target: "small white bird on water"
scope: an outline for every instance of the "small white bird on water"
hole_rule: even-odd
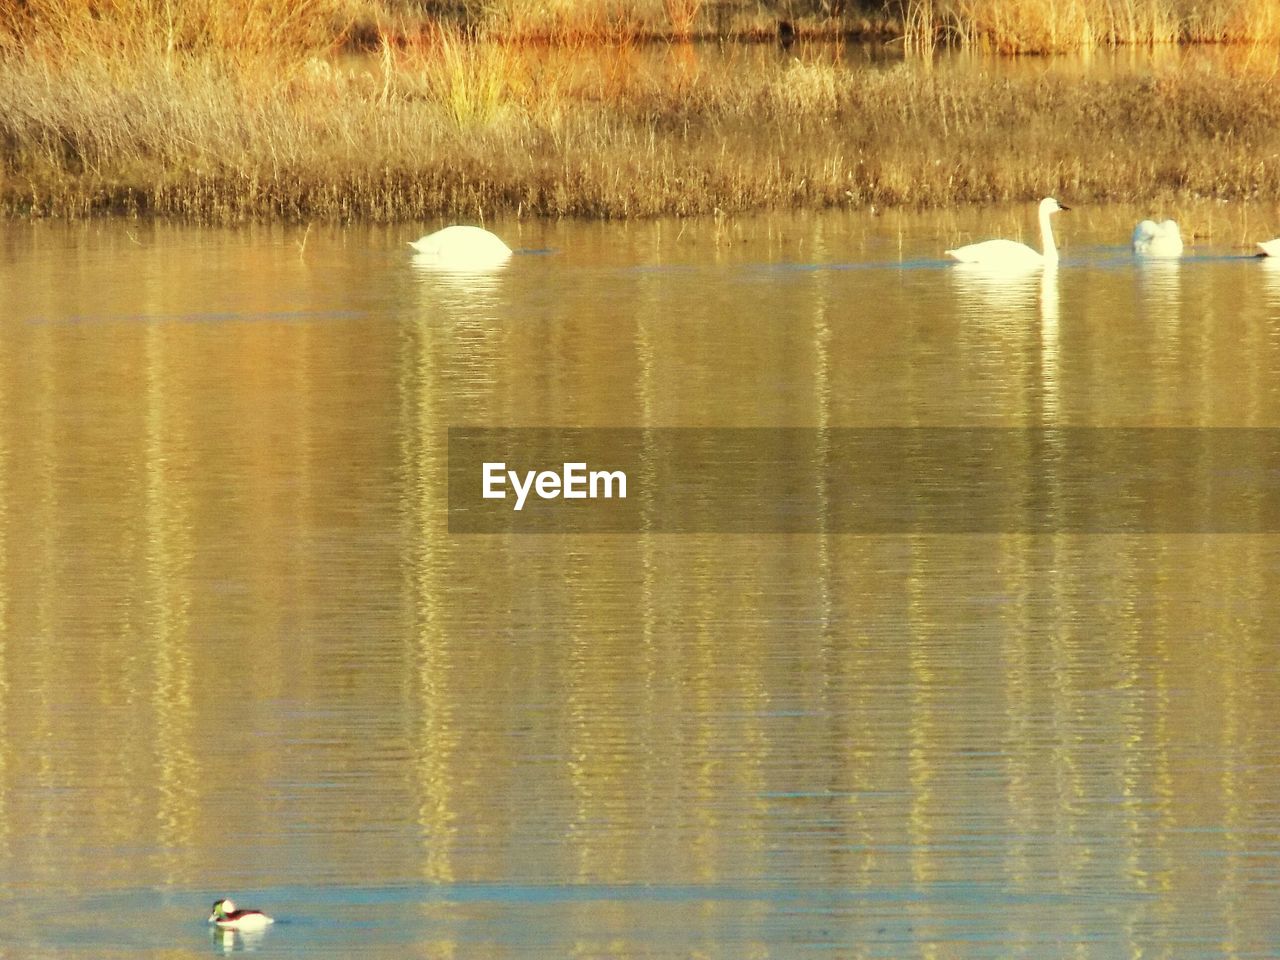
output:
[[[214,902],[211,914],[207,922],[214,923],[219,929],[249,932],[262,930],[275,922],[272,918],[257,910],[239,910],[231,899],[220,899]]]
[[[492,269],[503,264],[510,258],[512,251],[498,236],[480,227],[453,225],[408,243],[416,252],[416,258],[444,269],[467,270],[479,270]]]
[[[1183,243],[1177,223],[1170,218],[1159,223],[1149,220],[1143,220],[1135,227],[1132,237],[1132,246],[1135,254],[1152,257],[1180,257],[1183,252]]]
[[[1258,246],[1261,252],[1260,256],[1280,257],[1280,238],[1276,238],[1268,241],[1258,242]]]
[[[1071,209],[1050,196],[1040,202],[1038,210],[1043,253],[1026,244],[1006,239],[993,239],[963,246],[945,252],[960,263],[978,265],[989,268],[1005,270],[1024,270],[1056,265],[1059,257],[1050,222],[1050,216],[1058,212]]]

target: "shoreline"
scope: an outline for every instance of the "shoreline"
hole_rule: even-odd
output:
[[[735,214],[773,209],[925,207],[1032,200],[1059,192],[1082,202],[1196,198],[1280,200],[1280,101],[1258,95],[1266,70],[1171,70],[1103,76],[936,69],[919,60],[871,69],[850,66],[817,48],[765,59],[734,51],[714,61],[689,44],[642,51],[631,45],[584,48],[558,60],[526,45],[475,42],[443,29],[419,45],[382,48],[359,69],[342,69],[323,56],[235,59],[188,53],[167,57],[0,56],[0,214],[8,218],[153,215],[214,224],[251,220],[392,222],[446,217],[471,222],[514,216],[608,219]]]

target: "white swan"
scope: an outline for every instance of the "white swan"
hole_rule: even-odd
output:
[[[1261,256],[1280,257],[1280,238],[1276,238],[1271,240],[1257,243],[1257,245],[1261,251]]]
[[[997,239],[980,242],[945,251],[950,256],[963,263],[998,269],[1017,270],[1056,265],[1058,254],[1050,222],[1051,214],[1071,209],[1050,197],[1042,200],[1039,205],[1039,224],[1041,233],[1043,254],[1026,244],[1006,239]]]
[[[511,249],[496,235],[478,226],[450,226],[409,243],[417,252],[415,258],[444,269],[467,270],[492,269],[505,263],[512,254]]]
[[[1170,218],[1158,224],[1151,220],[1143,220],[1135,227],[1132,237],[1132,246],[1136,254],[1153,257],[1180,257],[1183,251],[1183,243],[1177,223]]]

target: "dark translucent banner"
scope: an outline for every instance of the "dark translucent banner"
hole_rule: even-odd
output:
[[[456,533],[658,532],[663,533],[1259,533],[1280,531],[1280,430],[1232,428],[1132,428],[546,429],[451,428],[449,432],[449,530]]]

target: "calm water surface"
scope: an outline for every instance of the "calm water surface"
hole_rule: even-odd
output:
[[[198,957],[253,948],[268,957],[1268,957],[1280,954],[1280,793],[1277,536],[449,536],[444,510],[448,426],[1280,426],[1280,268],[1243,256],[1250,242],[1280,233],[1276,210],[1205,205],[1176,211],[1082,208],[1057,219],[1065,257],[1055,276],[993,281],[945,265],[943,249],[986,236],[1032,236],[1030,208],[609,225],[497,223],[520,253],[497,275],[459,278],[416,269],[404,244],[424,227],[213,230],[121,221],[0,226],[0,957]],[[1181,263],[1135,265],[1125,243],[1137,218],[1174,214],[1199,236]],[[226,894],[281,918],[260,940],[214,936],[203,923],[212,899]]]

